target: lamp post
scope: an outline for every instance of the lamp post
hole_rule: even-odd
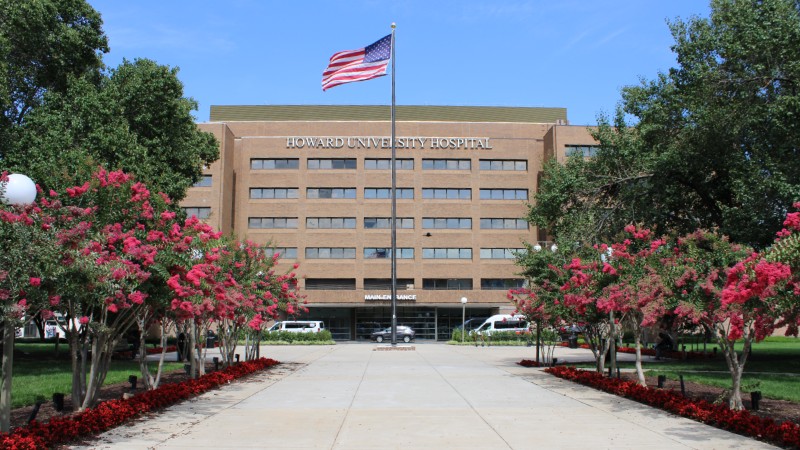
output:
[[[461,339],[462,345],[464,342],[464,336],[466,332],[465,319],[465,307],[467,303],[468,299],[466,297],[462,297],[460,301],[461,301],[462,307],[462,328]]]
[[[2,345],[3,351],[0,369],[2,381],[2,388],[0,392],[0,431],[7,433],[10,429],[10,419],[12,384],[13,353],[15,334],[15,328],[10,322],[6,322],[3,328]],[[35,183],[27,176],[20,174],[10,174],[5,182],[0,182],[0,199],[4,203],[15,206],[23,206],[34,202],[37,194]]]

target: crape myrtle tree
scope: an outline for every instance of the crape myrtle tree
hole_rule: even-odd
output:
[[[702,326],[712,333],[724,356],[733,381],[728,406],[737,410],[743,409],[740,389],[743,371],[753,343],[761,341],[783,325],[787,327],[787,335],[797,335],[798,315],[797,296],[800,292],[798,265],[800,250],[797,234],[800,229],[800,213],[788,213],[782,230],[771,247],[761,252],[747,252],[712,233],[698,232],[680,239],[676,251],[680,256],[676,267],[681,275],[674,280],[677,305],[674,311],[679,318]],[[741,343],[742,347],[738,352],[735,345]]]
[[[597,299],[597,308],[604,313],[613,311],[624,328],[632,332],[635,345],[635,366],[639,384],[645,387],[646,383],[642,366],[641,343],[644,330],[661,322],[669,313],[666,306],[666,299],[671,295],[658,270],[662,265],[668,265],[671,254],[667,251],[667,241],[663,238],[655,238],[650,230],[641,229],[629,224],[625,229],[621,242],[614,243],[609,247],[605,245],[596,246],[602,257],[602,265],[596,266],[600,273],[593,274],[595,279],[605,279],[600,283],[605,285]]]
[[[800,196],[800,89],[800,14],[796,0],[712,0],[710,16],[670,22],[677,65],[652,79],[622,89],[620,108],[611,120],[602,116],[594,136],[601,143],[597,156],[590,159],[548,164],[530,216],[532,221],[548,228],[557,238],[566,233],[610,235],[629,223],[639,223],[659,234],[688,234],[699,228],[716,229],[736,242],[760,249],[769,246],[791,204]]]
[[[266,257],[264,250],[249,242],[241,243],[231,239],[224,239],[210,227],[200,234],[198,242],[191,242],[193,257],[190,265],[181,270],[176,270],[167,283],[174,293],[170,307],[177,320],[188,322],[190,333],[191,363],[193,376],[205,374],[204,363],[207,349],[203,344],[202,336],[207,336],[209,330],[215,327],[221,342],[221,352],[224,364],[233,364],[234,351],[241,333],[251,331],[260,334],[268,318],[275,318],[280,309],[291,315],[303,307],[299,303],[300,297],[297,292],[296,273],[276,274],[274,267],[277,263],[277,257]],[[187,225],[198,221],[193,217],[187,220]],[[196,222],[195,227],[208,226]],[[259,343],[257,339],[251,339],[255,346]]]
[[[0,431],[8,432],[10,425],[10,415],[12,384],[12,377],[15,330],[48,307],[51,298],[57,299],[55,275],[61,268],[57,242],[57,230],[54,226],[55,218],[49,214],[48,207],[35,204],[24,206],[12,206],[0,202],[0,306],[2,314],[3,343],[2,350],[2,376],[0,380]],[[0,175],[0,198],[4,195],[4,183],[9,181],[5,172]]]
[[[89,212],[74,232],[66,232],[61,248],[65,258],[71,259],[71,270],[63,276],[60,302],[51,306],[66,319],[66,332],[73,364],[73,403],[75,410],[93,406],[106,375],[115,348],[141,315],[140,311],[149,308],[148,295],[140,289],[150,276],[149,268],[155,265],[159,247],[150,239],[151,231],[159,230],[170,217],[166,207],[166,196],[152,195],[145,185],[122,172],[110,172],[100,169],[89,182],[74,188],[68,188],[63,202],[83,207]]]

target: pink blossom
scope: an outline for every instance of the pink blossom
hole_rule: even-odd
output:
[[[41,284],[41,279],[36,277],[31,277],[29,281],[30,285],[36,287],[40,286]]]
[[[85,325],[89,323],[90,320],[89,317],[85,316],[83,316],[79,318],[79,322],[81,325]]]

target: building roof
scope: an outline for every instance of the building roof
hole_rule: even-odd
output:
[[[227,106],[211,105],[210,122],[260,121],[391,121],[391,111],[389,105],[235,105]],[[506,122],[567,124],[566,108],[461,106],[423,106],[397,105],[396,110],[396,121],[442,122]]]

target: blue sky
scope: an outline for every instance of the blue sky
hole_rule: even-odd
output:
[[[87,0],[102,16],[111,51],[105,58],[106,65],[116,67],[123,59],[148,58],[179,69],[186,95],[198,101],[197,121],[208,121],[210,105],[307,104],[339,104],[358,105],[391,103],[390,77],[339,86],[325,92],[320,88],[321,74],[333,52],[364,47],[391,32],[390,24],[396,21],[396,98],[399,105],[545,106],[566,108],[570,124],[595,125],[598,113],[613,113],[621,88],[655,76],[675,65],[667,19],[709,15],[707,0],[539,0],[523,1],[423,0],[283,1],[234,0],[224,2],[203,0]]]

